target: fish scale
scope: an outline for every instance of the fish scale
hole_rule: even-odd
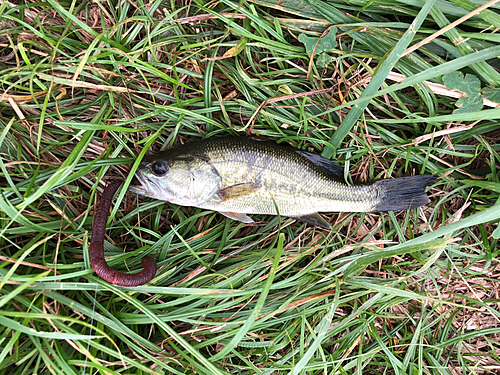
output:
[[[222,178],[221,189],[244,182],[260,181],[262,185],[260,189],[245,196],[221,202],[214,199],[207,202],[199,207],[219,211],[238,212],[252,214],[269,214],[276,215],[276,205],[279,210],[279,214],[285,216],[294,216],[317,212],[360,211],[372,211],[377,202],[378,190],[367,186],[352,187],[328,177],[313,164],[292,149],[274,148],[261,141],[254,143],[244,141],[238,144],[228,145],[215,142],[207,147],[204,151]],[[256,149],[242,151],[250,146]]]
[[[327,179],[324,175],[293,162],[289,158],[278,157],[266,154],[270,160],[268,166],[254,166],[253,173],[249,173],[248,168],[242,163],[221,163],[225,166],[220,165],[216,162],[218,154],[209,155],[222,179],[221,189],[243,182],[260,181],[261,185],[259,189],[244,196],[220,202],[215,199],[210,200],[199,207],[220,211],[240,212],[250,214],[269,214],[276,215],[276,205],[280,215],[285,216],[294,216],[317,212],[360,211],[371,211],[374,207],[377,191],[366,186],[352,187]],[[294,172],[280,169],[277,161],[290,164],[297,168]],[[245,170],[244,179],[234,179],[234,170],[239,168]]]

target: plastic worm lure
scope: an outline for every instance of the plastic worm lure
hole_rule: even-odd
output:
[[[153,279],[157,271],[157,265],[155,260],[148,256],[143,257],[141,261],[144,268],[141,272],[133,274],[126,274],[113,269],[107,263],[104,256],[104,240],[106,229],[106,225],[109,215],[110,206],[114,195],[123,182],[117,181],[109,184],[104,190],[102,195],[93,220],[93,232],[89,251],[92,268],[101,278],[115,285],[131,287],[139,286],[147,283]]]

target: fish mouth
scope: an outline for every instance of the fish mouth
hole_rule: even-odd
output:
[[[136,171],[136,172],[129,187],[129,191],[141,195],[148,197],[153,197],[157,196],[161,189],[154,180],[149,179],[140,171]]]

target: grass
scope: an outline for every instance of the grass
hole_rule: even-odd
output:
[[[465,0],[416,2],[366,1],[223,0],[219,2],[117,1],[1,2],[0,7],[0,189],[0,355],[0,374],[496,374],[500,369],[499,348],[500,326],[498,267],[499,245],[500,108],[474,107],[466,102],[459,112],[450,87],[434,93],[447,74],[459,71],[487,90],[473,93],[480,104],[484,95],[498,104],[500,3],[492,3],[478,14],[478,4]],[[327,232],[284,218],[253,215],[256,224],[244,225],[212,212],[139,198],[124,191],[117,196],[107,239],[108,262],[120,270],[140,269],[140,258],[148,253],[159,262],[160,272],[150,285],[132,289],[116,287],[97,278],[90,268],[88,249],[93,209],[103,188],[111,178],[131,178],[142,155],[202,137],[261,135],[333,158],[346,168],[348,181],[361,183],[383,178],[429,173],[440,177],[429,193],[432,202],[422,209],[382,214],[341,213],[325,215],[335,229]],[[397,72],[409,78],[395,84],[386,77]],[[320,37],[332,43],[323,53],[317,42]],[[472,12],[454,27],[446,26]],[[416,45],[428,36],[431,43]]]

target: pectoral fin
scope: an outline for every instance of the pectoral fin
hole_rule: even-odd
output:
[[[330,224],[318,213],[316,211],[316,213],[298,216],[290,216],[293,218],[311,225],[317,226],[322,228],[331,230],[332,228]]]
[[[220,212],[219,210],[219,213],[231,219],[245,223],[252,223],[254,222],[250,217],[245,214],[241,213],[229,212]]]
[[[241,183],[236,185],[230,186],[220,190],[216,193],[220,199],[221,202],[245,196],[253,193],[261,187],[260,183],[254,182],[250,182],[248,183]]]

